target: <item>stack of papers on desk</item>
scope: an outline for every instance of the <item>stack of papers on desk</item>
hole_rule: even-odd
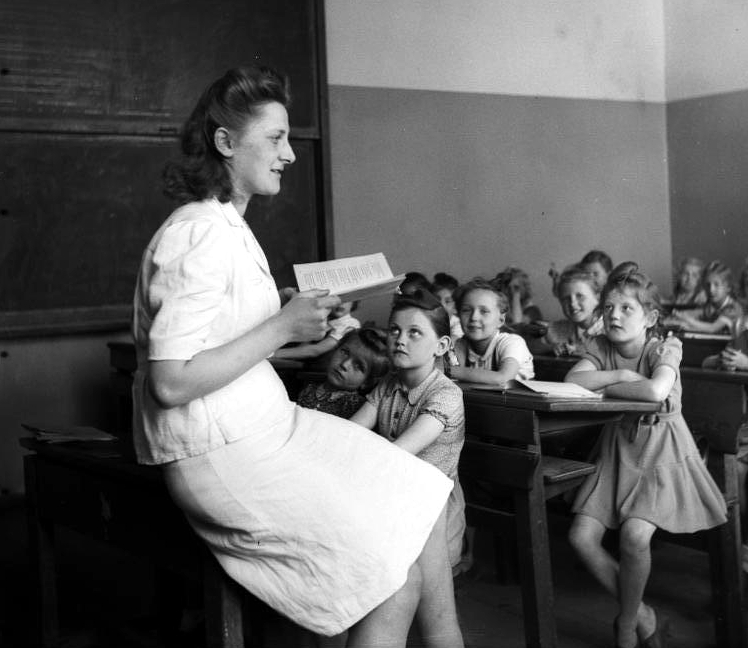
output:
[[[33,433],[35,438],[40,441],[44,441],[50,443],[60,443],[76,441],[111,441],[116,439],[117,437],[96,428],[88,426],[63,426],[33,425],[22,423],[22,427]]]
[[[404,278],[404,274],[393,276],[383,253],[345,258],[328,261],[293,265],[299,291],[314,289],[328,289],[331,294],[339,296],[343,302],[353,301],[384,294],[393,294]]]

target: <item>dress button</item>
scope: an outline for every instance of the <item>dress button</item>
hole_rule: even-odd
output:
[[[400,415],[400,413],[399,412],[395,412],[393,415],[394,420],[395,419],[399,419]]]

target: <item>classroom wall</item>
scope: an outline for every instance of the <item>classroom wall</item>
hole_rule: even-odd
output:
[[[437,2],[398,3],[394,0],[358,3],[330,0],[326,3],[336,255],[340,256],[383,250],[395,272],[445,270],[464,280],[478,274],[491,276],[510,263],[527,269],[545,317],[560,316],[547,274],[551,262],[561,269],[591,248],[607,249],[616,261],[635,258],[661,282],[670,283],[670,231],[664,90],[664,33],[661,2],[623,3],[593,0],[570,3],[509,1]],[[381,321],[387,310],[386,300],[363,304],[360,318]]]
[[[748,253],[748,81],[748,5],[730,0],[695,0],[685,3],[674,0],[665,0],[667,64],[667,119],[673,260],[695,255],[707,260],[721,259],[736,271],[740,269]]]
[[[110,395],[109,388],[109,358],[107,342],[126,339],[126,334],[101,333],[94,335],[59,336],[49,338],[0,340],[0,496],[23,492],[23,453],[18,443],[19,437],[29,435],[21,428],[21,423],[46,425],[53,424],[90,425],[109,430]]]

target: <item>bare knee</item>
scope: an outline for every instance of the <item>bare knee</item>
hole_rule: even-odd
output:
[[[599,539],[593,534],[589,528],[576,524],[572,524],[568,536],[569,541],[573,549],[581,556],[588,555],[597,549],[600,545]]]
[[[624,525],[621,529],[620,538],[620,549],[622,553],[633,554],[637,554],[649,550],[651,537],[652,533],[648,529],[637,526]]]

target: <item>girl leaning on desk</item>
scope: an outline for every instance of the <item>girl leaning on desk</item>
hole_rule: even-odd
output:
[[[429,646],[451,648],[463,646],[455,611],[443,510],[453,483],[437,469],[350,421],[294,406],[267,358],[288,342],[307,342],[325,335],[327,315],[340,300],[322,291],[277,291],[264,254],[243,217],[253,195],[277,195],[284,169],[296,160],[289,139],[287,83],[276,72],[265,68],[231,69],[204,92],[183,128],[181,162],[169,165],[164,174],[167,193],[181,203],[156,233],[144,253],[134,300],[134,334],[139,362],[134,386],[136,454],[141,463],[162,464],[171,495],[229,575],[244,587],[303,627],[327,636],[349,630],[347,646],[403,646],[414,615]]]

